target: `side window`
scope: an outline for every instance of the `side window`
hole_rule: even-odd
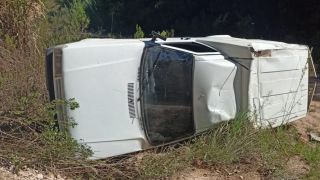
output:
[[[158,47],[153,47],[146,50],[144,62],[143,84],[144,88],[143,93],[143,100],[144,114],[147,134],[152,144],[158,144],[168,142],[192,135],[194,131],[193,121],[192,104],[193,61],[193,55],[184,52]]]

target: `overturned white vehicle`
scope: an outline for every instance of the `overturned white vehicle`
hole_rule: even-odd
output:
[[[296,45],[270,41],[241,39],[228,36],[211,36],[200,38],[170,38],[165,41],[161,40],[115,39],[88,39],[51,48],[47,51],[47,72],[49,92],[51,99],[62,99],[75,98],[81,107],[73,111],[62,108],[58,117],[58,122],[64,121],[66,115],[73,117],[78,125],[70,130],[71,135],[81,143],[85,143],[92,148],[95,158],[103,158],[137,151],[174,142],[191,137],[206,130],[218,122],[231,120],[240,112],[247,112],[251,113],[253,121],[257,127],[276,126],[299,119],[307,115],[308,93],[308,46]]]

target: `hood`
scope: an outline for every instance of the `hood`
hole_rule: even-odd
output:
[[[107,40],[109,43],[101,42],[105,40],[85,40],[77,43],[69,44],[63,49],[63,68],[65,96],[66,99],[73,98],[81,107],[73,111],[68,111],[68,115],[73,118],[78,125],[71,129],[71,133],[74,138],[82,142],[91,143],[95,143],[103,141],[121,141],[134,138],[145,138],[142,132],[136,117],[134,97],[137,96],[138,84],[137,85],[138,70],[144,46],[144,43],[138,40],[115,40]]]

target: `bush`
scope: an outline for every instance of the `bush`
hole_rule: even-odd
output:
[[[144,33],[141,27],[137,24],[136,27],[136,32],[134,34],[134,38],[138,39],[139,38],[144,38]]]
[[[167,178],[174,174],[187,168],[188,167],[197,166],[201,164],[205,166],[221,165],[222,166],[240,162],[241,159],[246,157],[256,151],[257,143],[257,130],[252,125],[246,116],[247,115],[239,115],[237,118],[230,122],[226,122],[216,126],[208,132],[190,140],[185,142],[178,148],[168,148],[160,153],[152,154],[145,156],[141,164],[141,178]]]
[[[68,1],[69,3],[65,5],[60,5],[52,0],[1,0],[0,5],[0,112],[0,141],[1,147],[0,152],[1,164],[14,167],[17,170],[25,165],[29,167],[36,167],[44,170],[49,169],[61,168],[82,160],[89,156],[91,152],[87,147],[80,145],[66,132],[58,131],[55,118],[56,111],[54,107],[58,103],[62,104],[69,107],[75,108],[76,103],[68,100],[62,100],[49,103],[46,89],[44,60],[45,49],[49,46],[67,42],[74,41],[87,36],[84,32],[90,22],[85,13],[86,2],[78,0]],[[70,127],[74,125],[70,120]]]
[[[163,30],[160,34],[161,36],[166,37],[174,37],[174,29],[169,30],[171,31],[167,30]]]
[[[173,146],[162,149],[150,153],[144,156],[140,165],[139,173],[139,178],[145,179],[158,178],[169,178],[173,175],[194,168],[207,169],[216,168],[224,170],[231,168],[231,170],[239,166],[248,166],[255,169],[247,169],[249,172],[258,171],[262,177],[268,178],[273,177],[277,179],[290,179],[303,178],[303,176],[297,177],[290,172],[287,168],[288,159],[297,156],[306,161],[306,164],[310,165],[310,171],[305,174],[305,178],[310,179],[318,179],[320,176],[319,170],[320,164],[320,146],[307,144],[299,141],[299,136],[295,128],[288,126],[284,126],[273,129],[255,129],[246,116],[241,115],[234,120],[217,125],[210,131],[197,137],[180,144],[179,147],[173,148]]]
[[[92,153],[88,147],[77,143],[70,135],[67,131],[58,131],[57,124],[55,119],[56,111],[55,107],[58,103],[73,109],[79,105],[72,100],[57,100],[49,104],[45,78],[45,51],[47,47],[67,42],[75,41],[90,36],[86,31],[89,21],[85,12],[86,7],[90,1],[88,0],[71,0],[64,3],[66,1],[46,0],[2,0],[0,3],[0,142],[1,146],[0,151],[0,165],[12,168],[16,171],[25,167],[34,168],[41,170],[61,173],[71,177],[88,178],[127,177],[128,172],[128,168],[125,168],[126,173],[122,173],[123,165],[117,165],[107,164],[103,161],[90,161],[86,159]],[[70,118],[67,125],[69,128],[75,125]],[[136,170],[132,169],[133,174],[137,174]]]

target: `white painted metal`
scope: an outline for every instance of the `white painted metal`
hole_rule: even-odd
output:
[[[273,127],[293,121],[307,115],[308,90],[308,47],[300,45],[288,44],[280,42],[257,40],[242,39],[229,37],[212,36],[205,38],[200,38],[197,40],[211,46],[222,52],[225,56],[229,57],[247,67],[249,69],[240,68],[236,79],[235,90],[240,92],[236,97],[238,101],[237,103],[240,111],[251,112],[253,119],[257,125],[262,127],[271,126]],[[240,97],[248,98],[246,100]]]
[[[234,63],[227,60],[221,55],[213,55],[209,56],[195,56],[194,83],[194,95],[193,99],[194,107],[194,116],[196,127],[197,132],[200,132],[206,130],[214,124],[224,121],[226,121],[234,118],[236,114],[236,108],[235,91],[233,86],[237,69]]]
[[[197,133],[204,131],[216,123],[233,119],[238,112],[251,112],[253,116],[257,126],[277,126],[283,123],[290,122],[306,115],[307,111],[307,101],[308,73],[307,64],[308,48],[304,46],[268,41],[240,39],[227,36],[211,36],[204,38],[195,38],[184,40],[177,38],[168,39],[168,41],[155,41],[166,47],[194,54],[195,59],[194,74],[194,119]],[[81,107],[74,111],[68,111],[68,115],[74,118],[78,125],[71,129],[71,135],[77,140],[90,146],[94,152],[94,158],[103,158],[151,148],[146,138],[141,121],[140,114],[138,71],[144,46],[143,40],[88,39],[82,41],[65,45],[62,49],[63,53],[63,71],[65,98],[75,98]],[[164,45],[168,42],[199,42],[218,50],[220,53],[198,53]],[[134,83],[134,96],[136,108],[135,118],[130,118],[128,104],[128,83]]]
[[[68,111],[69,116],[75,119],[78,125],[71,129],[72,136],[77,140],[90,146],[94,152],[94,158],[100,158],[122,154],[140,150],[147,145],[144,134],[141,128],[138,118],[130,118],[129,114],[127,89],[128,83],[135,83],[135,88],[138,92],[138,70],[144,46],[144,43],[138,40],[85,40],[78,43],[69,44],[63,50],[63,66],[65,93],[66,98],[75,98],[81,107],[73,111]]]

